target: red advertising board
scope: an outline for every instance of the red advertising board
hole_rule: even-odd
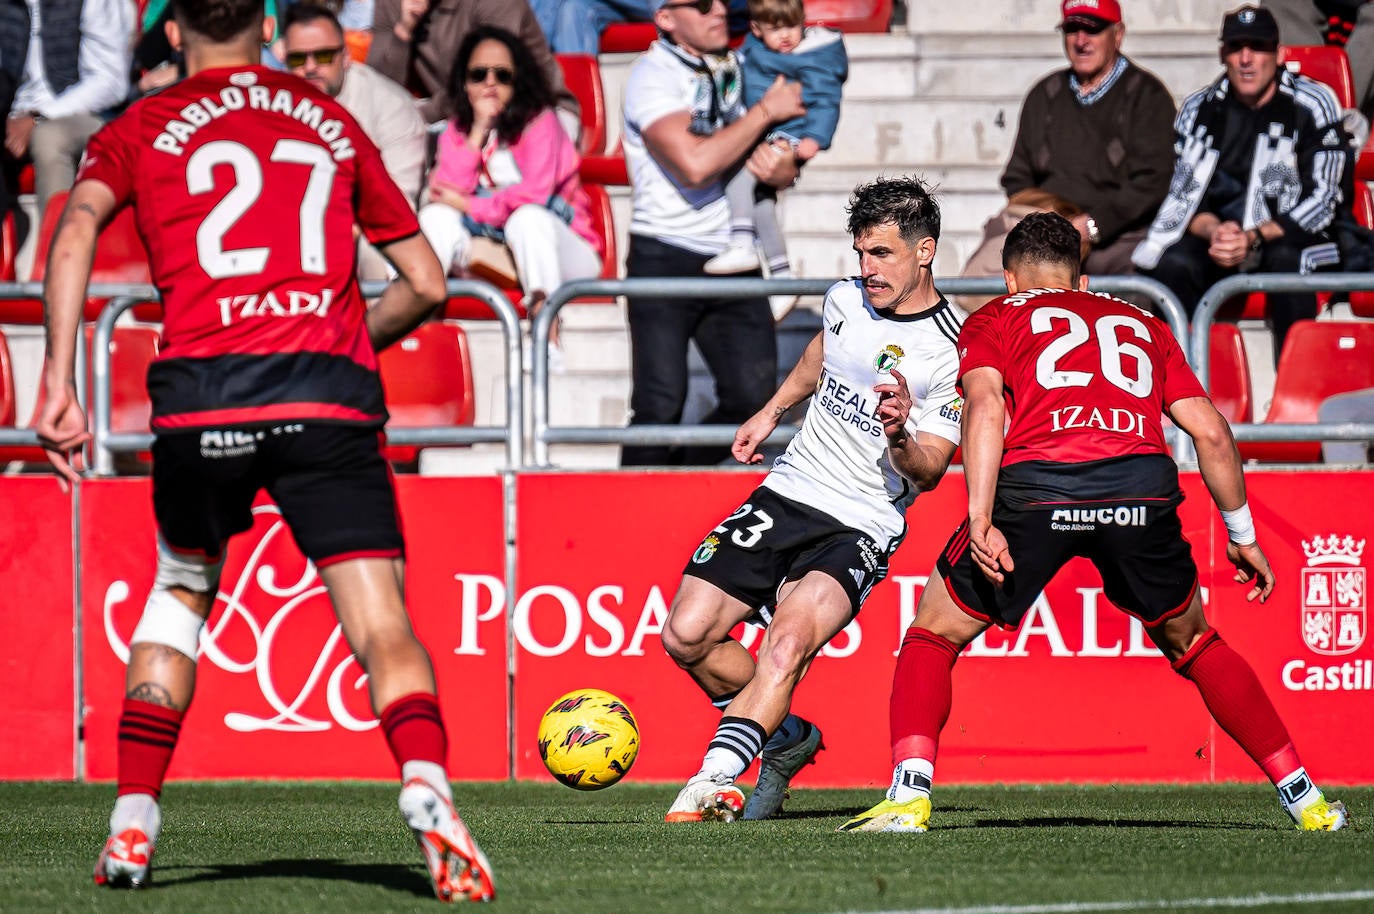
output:
[[[216,606],[202,639],[196,695],[169,773],[172,778],[278,777],[283,778],[391,778],[396,770],[368,703],[366,679],[344,642],[317,574],[299,553],[275,506],[263,501],[256,509],[253,529],[235,539],[228,554]],[[456,778],[497,779],[508,777],[505,650],[501,619],[483,621],[493,633],[493,651],[464,651],[461,621],[466,580],[489,582],[497,589],[504,577],[501,486],[497,479],[407,479],[399,480],[398,491],[409,551],[407,597],[415,630],[430,649],[450,730],[450,768]],[[82,529],[85,690],[86,775],[96,780],[115,776],[115,733],[123,692],[129,640],[151,583],[155,564],[155,541],[148,481],[123,479],[87,483],[83,488]],[[111,535],[110,522],[118,518],[120,535]]]
[[[581,685],[609,689],[629,702],[642,726],[642,750],[633,776],[647,780],[681,780],[694,773],[719,717],[688,677],[662,652],[657,636],[684,566],[701,537],[738,505],[762,477],[756,474],[536,475],[520,478],[518,517],[521,595],[517,608],[516,771],[520,778],[540,773],[534,740],[539,714],[557,695]],[[1212,774],[1204,760],[1210,722],[1192,686],[1176,676],[1145,636],[1144,631],[1101,598],[1100,579],[1087,563],[1075,563],[1053,583],[1017,633],[991,632],[968,650],[955,669],[955,705],[941,750],[942,781],[1201,780]],[[823,651],[797,693],[793,709],[822,726],[828,748],[797,782],[833,786],[886,783],[889,776],[888,699],[896,653],[934,561],[967,508],[958,475],[912,506],[908,538],[894,558],[889,579],[874,589],[859,617]],[[1184,504],[1185,529],[1207,574],[1209,504],[1193,497]]]
[[[1338,783],[1374,783],[1374,733],[1368,723],[1374,719],[1374,638],[1370,637],[1368,595],[1368,544],[1374,537],[1374,518],[1370,511],[1374,478],[1368,473],[1248,471],[1248,493],[1259,536],[1280,583],[1273,597],[1263,605],[1245,603],[1243,587],[1219,582],[1213,620],[1219,631],[1249,660],[1285,722],[1308,769],[1321,780]],[[1225,736],[1217,740],[1218,779],[1245,778],[1252,765]],[[1214,515],[1214,534],[1223,551],[1226,533]]]
[[[659,634],[685,565],[701,538],[757,486],[761,473],[660,473],[517,475],[513,527],[506,531],[502,479],[399,478],[398,489],[409,549],[407,592],[412,617],[434,660],[450,734],[452,774],[463,779],[544,778],[534,744],[539,716],[556,697],[579,686],[605,688],[626,700],[641,722],[643,745],[632,779],[677,782],[695,772],[719,715],[663,651]],[[1138,624],[1107,604],[1092,566],[1076,560],[1051,584],[1017,632],[987,632],[956,663],[953,711],[941,743],[941,782],[1154,781],[1260,780],[1257,769],[1211,721],[1192,685],[1172,672]],[[0,479],[1,672],[24,701],[0,713],[0,778],[112,778],[127,645],[153,576],[155,539],[147,479],[91,480],[81,485],[79,534],[82,680],[75,677],[71,501],[50,478]],[[1374,712],[1374,639],[1370,639],[1365,550],[1374,474],[1264,471],[1247,476],[1256,523],[1280,582],[1267,604],[1247,603],[1224,558],[1225,531],[1198,476],[1185,475],[1183,515],[1214,625],[1251,662],[1314,775],[1327,783],[1374,783],[1374,739],[1364,724]],[[395,770],[368,706],[365,681],[342,641],[317,576],[299,554],[271,504],[262,504],[254,528],[231,547],[215,612],[203,641],[197,695],[171,770],[172,777],[391,778]],[[966,509],[958,472],[909,512],[910,534],[858,618],[822,652],[797,694],[793,709],[821,725],[828,749],[797,781],[817,786],[878,785],[888,779],[888,700],[895,655],[939,551]],[[74,769],[77,684],[83,695],[86,771]],[[514,581],[507,581],[506,533],[515,544]],[[761,631],[740,627],[745,644],[757,644]]]
[[[52,476],[0,479],[0,678],[8,698],[0,707],[0,779],[69,779],[75,775],[76,733],[74,714],[76,697],[75,622],[73,595],[72,502]]]

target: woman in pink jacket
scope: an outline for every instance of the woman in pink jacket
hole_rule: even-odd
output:
[[[553,91],[521,41],[507,30],[483,26],[468,33],[460,47],[449,85],[455,112],[438,141],[437,160],[429,178],[428,201],[419,212],[420,227],[441,261],[452,272],[466,268],[473,236],[484,235],[505,242],[515,262],[528,311],[536,314],[550,292],[567,280],[598,276],[605,242],[593,228],[589,202],[579,180],[580,156],[555,114]],[[557,342],[556,325],[550,341]]]

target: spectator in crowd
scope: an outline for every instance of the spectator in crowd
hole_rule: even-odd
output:
[[[1053,210],[1070,219],[1083,237],[1086,273],[1108,275],[1132,272],[1130,257],[1167,192],[1173,156],[1169,138],[1175,109],[1170,92],[1158,78],[1120,54],[1125,32],[1118,0],[1063,0],[1060,29],[1069,66],[1040,80],[1025,97],[1013,151],[1000,181],[1008,196],[1008,205],[985,224],[983,242],[964,267],[963,276],[1000,276],[1001,252],[1006,234],[1028,213]],[[969,304],[981,305],[985,299],[979,298]]]
[[[426,126],[407,91],[365,64],[351,61],[345,45],[344,30],[331,10],[305,1],[288,6],[283,26],[285,59],[288,69],[339,102],[358,122],[360,127],[379,148],[387,172],[413,206],[418,199],[425,168],[427,149]],[[390,268],[383,257],[359,235],[359,278],[365,281],[385,281],[391,277]]]
[[[619,22],[653,22],[658,3],[654,0],[531,0],[530,4],[555,53],[575,53],[595,55],[599,52],[601,35],[608,25]],[[747,0],[727,0],[732,35],[744,30],[747,17]]]
[[[31,28],[21,81],[6,122],[5,149],[16,160],[32,158],[39,224],[50,197],[71,187],[88,139],[129,93],[130,39],[134,32],[134,6],[127,0],[53,0],[49,2],[29,1]]]
[[[27,4],[18,0],[5,0],[0,6],[0,118],[8,119],[16,91],[24,77],[24,61],[30,33],[30,17]],[[16,207],[8,180],[2,180],[0,184],[0,227],[6,214],[14,210],[17,227],[23,215],[22,209]],[[20,238],[25,233],[20,231]]]
[[[1350,203],[1343,191],[1349,184],[1352,153],[1341,123],[1342,113],[1330,88],[1313,80],[1278,66],[1279,29],[1273,15],[1265,8],[1243,6],[1226,14],[1220,36],[1220,56],[1226,71],[1217,81],[1187,97],[1176,123],[1178,157],[1169,194],[1133,259],[1139,268],[1168,285],[1191,316],[1201,295],[1218,280],[1241,271],[1305,273],[1339,264],[1341,256],[1330,232],[1338,211],[1349,214]],[[1316,315],[1315,293],[1267,293],[1268,319],[1272,329],[1275,361],[1291,324]]]
[[[561,72],[527,0],[375,0],[373,35],[366,63],[422,99],[421,113],[427,122],[443,121],[454,114],[448,88],[455,58],[464,36],[480,25],[496,26],[518,36],[531,54],[545,79],[553,86],[560,120],[574,141],[581,134],[578,101],[565,86]]]
[[[150,0],[142,9],[139,35],[134,44],[130,78],[132,85],[131,100],[161,89],[174,83],[185,76],[185,64],[180,49],[173,46],[165,28],[174,16],[170,0]],[[277,0],[264,0],[264,12],[273,22],[274,36],[272,41],[264,44],[261,54],[261,64],[275,69],[284,69],[284,63],[279,54],[283,54]]]
[[[759,142],[773,126],[804,114],[800,84],[778,77],[755,105],[744,108],[737,60],[729,51],[724,0],[670,0],[661,4],[654,17],[661,36],[633,66],[624,90],[624,150],[633,188],[627,277],[700,277],[704,264],[729,244],[729,207],[723,183],[741,163],[774,189],[792,185],[798,169],[789,144]],[[688,389],[688,346],[694,338],[714,378],[717,407],[703,422],[740,424],[757,412],[772,394],[776,383],[776,340],[767,298],[631,297],[627,298],[632,357],[631,425],[680,423]],[[635,446],[623,449],[623,465],[711,464],[729,457],[729,447],[678,449],[662,446]]]
[[[1336,45],[1345,49],[1351,66],[1357,105],[1367,117],[1374,116],[1374,4],[1368,0],[1266,0],[1262,5],[1273,14],[1286,44],[1304,46]]]
[[[767,142],[784,141],[791,147],[799,167],[830,146],[838,120],[842,88],[848,74],[848,61],[840,32],[819,26],[806,27],[803,0],[749,0],[750,32],[738,54],[741,64],[746,105],[757,103],[778,75],[801,82],[806,115],[775,126],[766,137]],[[705,271],[720,276],[757,270],[761,261],[756,247],[761,247],[770,277],[791,277],[784,236],[777,218],[776,193],[756,193],[758,181],[748,169],[740,169],[727,185],[726,192],[730,207],[731,243],[726,250],[706,263]],[[774,318],[781,319],[796,301],[796,296],[771,296]]]
[[[438,142],[437,160],[429,180],[427,201],[418,214],[421,228],[447,271],[467,268],[475,235],[504,242],[511,252],[530,313],[537,314],[551,292],[566,281],[599,275],[605,243],[594,228],[590,204],[579,178],[580,156],[555,115],[553,90],[525,45],[512,33],[494,26],[479,26],[465,36],[456,57],[449,91],[455,111]],[[557,344],[556,324],[549,341]]]

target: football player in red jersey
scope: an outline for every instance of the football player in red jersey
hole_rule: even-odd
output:
[[[1337,830],[1347,822],[1344,805],[1326,801],[1305,771],[1285,727],[1249,664],[1207,624],[1198,590],[1198,573],[1176,509],[1182,499],[1176,467],[1165,446],[1161,417],[1166,412],[1195,442],[1200,472],[1225,521],[1236,582],[1254,582],[1247,599],[1267,600],[1275,578],[1257,542],[1239,456],[1229,427],[1200,386],[1164,321],[1108,294],[1090,293],[1079,271],[1079,232],[1061,215],[1040,212],[1026,217],[1007,237],[1002,260],[1009,295],[986,305],[966,321],[960,334],[960,375],[964,393],[963,442],[970,511],[937,561],[937,575],[925,589],[899,655],[890,703],[894,775],[885,800],[841,826],[844,831],[927,831],[931,807],[929,798],[939,737],[951,709],[951,669],[960,651],[993,623],[1013,630],[1054,574],[1075,555],[1089,558],[1102,574],[1106,598],[1138,619],[1177,672],[1194,683],[1216,721],[1276,785],[1282,804],[1301,830]]]
[[[404,547],[388,468],[378,448],[386,415],[375,352],[411,331],[444,296],[444,274],[376,149],[342,107],[304,81],[256,65],[266,27],[261,0],[176,0],[169,38],[185,52],[187,79],[137,103],[92,138],[51,247],[46,287],[47,361],[39,436],[63,479],[77,479],[70,454],[89,437],[75,386],[73,357],[97,233],[123,205],[132,205],[164,306],[164,345],[148,376],[154,434],[152,486],[159,541],[155,583],[133,637],[118,739],[118,794],[94,877],[98,885],[146,885],[161,822],[159,793],[194,687],[199,635],[215,601],[226,541],[251,527],[251,501],[263,488],[275,499],[301,550],[317,567],[350,647],[369,677],[370,699],[404,780],[399,805],[426,857],[436,893],[444,900],[491,898],[494,892],[490,867],[453,809],[446,770],[447,742],[428,654],[413,634],[403,602]],[[399,275],[371,310],[366,308],[354,278],[354,225],[394,263]]]

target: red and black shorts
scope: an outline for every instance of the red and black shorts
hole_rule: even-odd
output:
[[[1190,605],[1199,577],[1189,544],[1183,534],[1177,508],[1182,499],[1171,459],[1169,469],[1161,473],[1144,458],[1131,458],[1109,465],[1083,466],[1067,475],[1066,486],[1096,496],[1090,501],[1062,500],[1062,491],[1050,501],[1024,502],[1018,498],[1034,487],[1011,485],[1012,498],[1005,498],[1001,479],[991,521],[1006,538],[1015,568],[1000,585],[988,581],[972,560],[967,521],[960,525],[936,563],[955,602],[969,614],[1005,628],[1015,628],[1054,575],[1074,556],[1089,558],[1102,576],[1105,596],[1117,606],[1151,626],[1180,613]],[[1104,498],[1103,477],[1121,476],[1117,499]],[[1141,485],[1143,479],[1160,485]],[[1172,492],[1166,479],[1172,474]]]
[[[266,490],[277,504],[302,553],[319,567],[350,557],[403,557],[404,547],[389,468],[380,451],[380,432],[374,427],[288,422],[222,429],[159,433],[154,440],[152,477],[154,508],[160,535],[174,550],[217,556],[232,536],[252,528],[252,504],[260,490]]]
[[[835,579],[845,590],[855,615],[873,586],[887,575],[890,555],[901,541],[893,542],[891,550],[884,551],[870,535],[845,526],[826,513],[788,499],[762,486],[703,539],[684,569],[684,574],[704,580],[756,610],[750,621],[766,625],[771,619],[771,607],[776,603],[779,588],[788,581],[798,581],[809,571],[819,571]]]

